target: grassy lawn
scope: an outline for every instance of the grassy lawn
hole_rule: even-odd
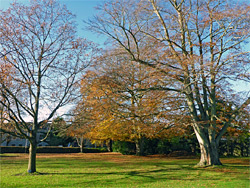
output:
[[[189,188],[196,187],[212,187],[225,188],[230,187],[250,188],[249,163],[249,158],[222,158],[223,166],[219,167],[197,168],[193,166],[198,162],[198,158],[170,158],[162,156],[150,156],[146,157],[126,156],[116,153],[104,153],[100,154],[38,154],[37,161],[37,173],[33,175],[26,174],[28,154],[1,154],[1,180],[0,188],[11,187],[15,188],[22,187],[32,188],[49,187],[70,187],[74,188],[79,187],[142,187],[158,188],[171,187],[185,187]]]

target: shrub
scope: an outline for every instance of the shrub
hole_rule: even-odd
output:
[[[128,155],[135,154],[135,143],[123,141],[114,141],[113,145],[112,147],[113,151],[122,153],[124,155]]]
[[[158,153],[161,154],[169,154],[171,151],[171,147],[170,149],[171,143],[167,140],[161,140],[158,142],[157,149]]]

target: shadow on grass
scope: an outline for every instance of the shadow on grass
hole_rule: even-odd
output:
[[[47,178],[40,178],[43,179],[54,177],[54,179],[63,179],[59,182],[55,182],[54,186],[63,187],[62,182],[70,179],[68,187],[83,187],[109,185],[109,184],[126,186],[130,185],[134,187],[136,182],[140,185],[151,183],[164,182],[173,180],[178,185],[179,181],[197,183],[203,181],[208,182],[212,181],[217,182],[222,182],[229,178],[234,180],[237,179],[246,181],[247,173],[242,176],[242,172],[247,170],[250,166],[235,165],[230,163],[220,166],[202,168],[193,166],[198,163],[197,159],[193,160],[181,160],[161,161],[157,160],[149,161],[133,161],[126,163],[118,163],[111,161],[100,162],[100,161],[77,160],[59,159],[39,159],[39,163],[38,167],[42,171],[32,174],[25,173],[13,175],[16,176],[44,176]],[[20,163],[16,161],[12,166]]]
[[[137,171],[135,170],[123,172],[74,172],[36,172],[31,174],[27,173],[23,173],[14,175],[14,176],[41,175],[50,175],[63,176],[67,175],[72,176],[83,176],[85,177],[95,175],[107,176],[110,175],[118,175],[127,176],[123,178],[134,177],[139,177],[146,178],[154,180],[157,180],[166,179],[166,177],[171,179],[182,180],[186,173],[189,171],[204,172],[202,171],[204,170],[191,167],[179,167],[168,169],[167,168],[155,170],[139,170]],[[197,174],[191,174],[191,176],[193,176],[197,177]],[[191,178],[187,179],[190,180],[190,179]],[[200,174],[202,173],[197,173]]]
[[[136,167],[132,169],[124,169],[127,171],[121,171],[120,167],[123,168],[123,166],[114,166],[114,164],[102,163],[103,167],[108,167],[110,171],[108,172],[95,172],[95,168],[91,171],[67,172],[46,172],[46,170],[32,174],[25,173],[14,175],[17,176],[46,176],[50,178],[53,177],[57,179],[71,179],[72,181],[68,182],[67,186],[72,187],[99,187],[105,185],[108,187],[109,184],[114,186],[119,184],[120,187],[127,186],[133,187],[137,184],[142,186],[153,183],[172,181],[177,185],[181,182],[185,182],[188,184],[195,184],[199,183],[203,181],[208,182],[212,182],[216,183],[225,181],[225,177],[221,174],[227,173],[226,177],[231,177],[231,179],[237,179],[246,181],[245,176],[238,176],[240,172],[237,172],[237,174],[232,174],[231,172],[223,171],[217,171],[226,166],[211,168],[213,167],[205,168],[195,168],[192,164],[186,165],[166,165],[164,162],[159,164],[158,169],[137,169]],[[227,165],[225,169],[226,170],[233,168],[232,170],[236,172],[237,168],[243,166],[233,166]],[[61,182],[56,182],[52,186],[61,187],[66,186]],[[158,165],[154,164],[146,164],[149,165],[158,166]]]
[[[18,155],[9,155],[3,154],[5,155],[0,154],[0,158],[7,158],[18,157]]]

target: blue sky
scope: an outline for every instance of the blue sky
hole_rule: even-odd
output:
[[[76,14],[77,18],[78,28],[78,32],[80,36],[88,39],[95,42],[100,44],[104,42],[103,37],[104,36],[99,36],[95,35],[90,32],[83,29],[84,25],[83,20],[87,20],[94,16],[97,12],[94,8],[102,2],[102,0],[61,0],[59,1],[66,5],[69,10],[71,10],[72,13]]]

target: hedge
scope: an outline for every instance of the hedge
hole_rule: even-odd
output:
[[[37,153],[78,153],[80,152],[80,148],[78,147],[66,147],[48,146],[40,146],[42,147],[37,147]],[[29,148],[22,146],[0,146],[0,153],[27,153],[29,152]],[[104,148],[84,148],[83,151],[83,153],[95,153],[106,152],[108,151]]]

